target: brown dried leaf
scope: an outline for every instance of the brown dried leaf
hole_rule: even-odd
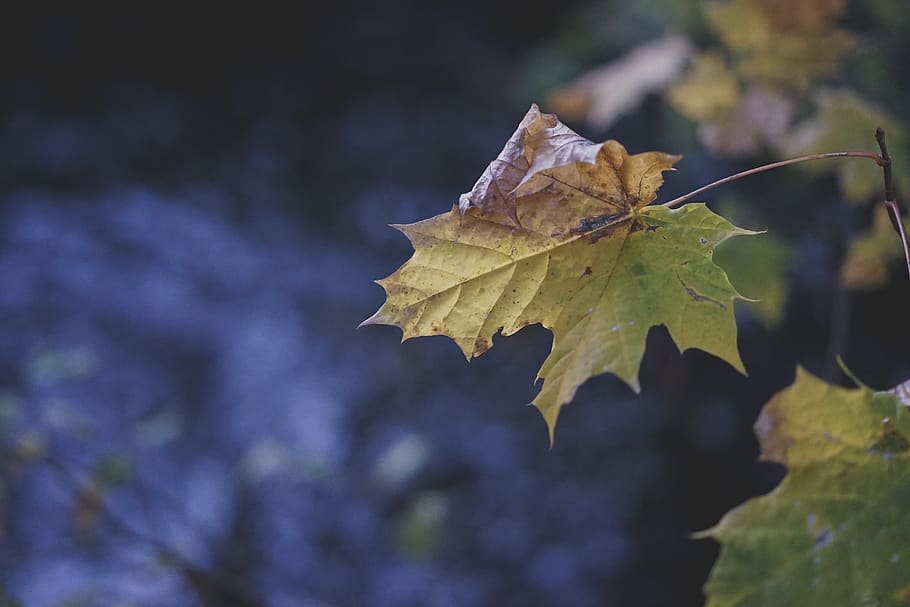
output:
[[[599,146],[582,137],[564,125],[552,114],[541,114],[537,105],[533,104],[498,156],[488,166],[470,191],[460,196],[458,205],[462,215],[473,207],[488,215],[502,215],[510,219],[516,227],[522,227],[516,209],[517,199],[514,191],[527,179],[532,166],[563,164],[578,162],[594,163]]]
[[[486,221],[513,226],[548,237],[566,235],[579,231],[583,220],[613,216],[614,222],[618,217],[653,201],[658,187],[662,182],[661,171],[670,169],[680,157],[659,152],[628,155],[622,145],[612,140],[597,144],[582,137],[560,122],[554,114],[541,114],[537,106],[533,105],[500,154],[485,170],[471,192],[461,195],[458,206],[463,218],[470,208]]]

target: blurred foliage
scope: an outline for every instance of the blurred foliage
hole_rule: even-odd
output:
[[[601,121],[591,128],[618,130],[639,149],[667,149],[686,153],[686,175],[710,175],[742,162],[752,165],[803,149],[815,151],[827,148],[874,149],[870,128],[885,125],[896,162],[899,195],[907,196],[909,159],[904,108],[909,89],[902,78],[910,37],[910,13],[902,0],[869,0],[862,2],[692,2],[688,0],[600,1],[566,8],[547,17],[554,33],[541,40],[520,67],[513,56],[500,64],[485,55],[490,49],[469,35],[453,40],[465,28],[455,19],[449,35],[437,37],[453,58],[444,69],[421,70],[409,65],[377,77],[370,70],[393,55],[355,53],[365,32],[393,36],[383,48],[402,49],[409,38],[397,29],[393,9],[376,9],[383,21],[367,22],[348,14],[338,21],[359,26],[357,42],[342,39],[346,32],[325,31],[347,52],[334,52],[303,80],[296,72],[294,78],[307,84],[322,77],[320,69],[333,76],[332,86],[313,87],[325,100],[316,115],[321,129],[297,138],[296,124],[264,111],[253,121],[236,120],[259,94],[293,105],[281,111],[307,113],[312,105],[306,94],[296,97],[285,88],[265,86],[240,74],[233,86],[244,91],[241,102],[236,96],[213,94],[220,108],[207,107],[195,115],[177,91],[162,98],[142,83],[137,90],[147,113],[132,113],[114,96],[105,98],[104,117],[66,116],[62,130],[57,117],[34,110],[10,115],[9,145],[21,171],[28,171],[29,202],[3,201],[5,284],[4,313],[25,311],[23,329],[15,316],[10,316],[10,334],[33,333],[35,340],[13,341],[0,386],[0,541],[10,557],[4,564],[24,562],[33,582],[40,587],[44,564],[49,578],[70,575],[90,580],[95,572],[50,569],[86,557],[86,563],[101,553],[102,542],[67,544],[76,528],[84,529],[84,539],[106,539],[105,506],[128,493],[138,505],[116,502],[126,512],[133,508],[151,520],[151,529],[181,527],[184,533],[163,534],[160,541],[190,548],[194,560],[208,564],[204,544],[223,563],[227,578],[257,593],[259,585],[279,594],[292,587],[292,601],[353,604],[348,593],[368,579],[379,590],[416,587],[428,559],[440,558],[429,585],[437,585],[447,568],[446,588],[479,594],[491,586],[481,586],[469,565],[453,566],[441,557],[457,542],[473,550],[470,560],[476,570],[490,570],[497,583],[511,584],[532,570],[533,552],[570,527],[574,535],[560,538],[568,546],[585,546],[572,556],[584,565],[584,580],[558,585],[559,597],[574,604],[595,604],[565,599],[565,592],[613,584],[637,556],[622,551],[623,542],[637,543],[625,529],[590,528],[588,506],[599,503],[599,521],[612,521],[606,510],[615,509],[631,520],[640,503],[625,495],[641,488],[628,479],[643,475],[624,474],[616,492],[603,464],[639,471],[638,465],[655,466],[656,446],[642,445],[641,434],[667,432],[657,419],[651,428],[623,426],[617,439],[594,423],[581,428],[584,446],[599,445],[596,457],[574,452],[573,470],[585,474],[584,489],[590,495],[609,486],[610,495],[600,501],[579,497],[579,491],[549,490],[539,476],[530,481],[533,467],[560,471],[569,468],[559,452],[538,460],[539,449],[516,447],[522,434],[513,426],[484,440],[476,432],[476,424],[459,424],[469,413],[454,413],[464,401],[444,399],[424,386],[402,396],[397,364],[432,366],[442,360],[422,355],[417,361],[387,350],[367,354],[347,342],[333,359],[337,335],[333,322],[352,317],[352,302],[368,297],[367,288],[316,292],[311,285],[327,284],[339,267],[332,256],[342,249],[350,259],[361,260],[364,241],[358,240],[351,249],[328,247],[324,235],[350,234],[350,214],[362,214],[369,205],[347,206],[349,201],[311,206],[335,209],[345,220],[343,227],[318,224],[306,241],[284,233],[267,246],[259,242],[269,222],[286,226],[300,224],[298,217],[268,215],[265,205],[243,207],[234,197],[265,201],[285,186],[278,167],[296,167],[297,141],[331,134],[332,153],[320,154],[334,163],[350,150],[367,149],[378,174],[395,160],[414,175],[417,154],[407,152],[415,131],[429,132],[428,141],[438,142],[438,130],[455,111],[449,106],[430,108],[423,94],[441,73],[449,88],[485,82],[481,79],[459,79],[456,70],[474,61],[518,72],[511,86],[472,88],[456,99],[446,92],[447,103],[475,104],[479,91],[495,90],[521,108],[570,82],[584,81],[586,68],[607,72],[603,66],[632,57],[651,42],[673,36],[685,39],[689,50],[656,56],[675,66],[675,59],[692,56],[686,74],[669,69],[679,80],[643,88],[631,97],[638,107],[624,106],[625,119],[611,123]],[[805,253],[835,246],[817,235],[835,222],[837,200],[825,192],[839,188],[841,198],[858,203],[848,212],[857,225],[870,226],[849,245],[841,275],[847,288],[872,288],[886,283],[888,262],[901,254],[883,210],[870,208],[879,195],[880,171],[865,161],[850,159],[803,166],[806,171],[786,170],[775,176],[780,185],[771,197],[761,188],[743,188],[741,196],[754,213],[744,225],[770,229],[763,237],[730,240],[717,250],[717,261],[729,270],[742,293],[762,300],[745,304],[767,323],[779,319],[786,296],[784,266],[803,264],[799,280],[809,273],[824,277],[824,261]],[[297,342],[304,335],[307,353],[328,352],[312,383],[321,386],[338,374],[347,388],[326,410],[338,411],[344,433],[338,461],[309,453],[309,437],[295,442],[299,430],[277,412],[275,402],[290,402],[292,410],[305,413],[307,428],[317,427],[319,412],[311,403],[313,388],[300,389],[301,367],[293,348],[281,350],[284,335]],[[44,180],[45,173],[20,159],[16,133],[24,133],[32,144],[32,163],[57,162],[77,174],[96,164],[106,170],[91,174],[85,193],[111,180],[137,177],[143,181],[138,201],[115,190],[106,211],[96,213],[93,205],[106,205],[104,196],[90,197],[90,204],[63,204],[42,190],[46,181],[65,186],[66,180]],[[471,508],[456,507],[449,491],[413,491],[413,485],[437,459],[451,458],[450,436],[460,457],[472,463],[469,472],[484,481],[475,483]],[[168,116],[173,107],[186,114],[181,119],[198,123],[200,141],[182,141],[172,155],[159,143],[146,146],[145,168],[136,165],[134,126],[153,130],[155,143],[180,128],[168,124]],[[475,158],[490,123],[469,126],[458,115],[457,136],[445,144],[440,171],[421,171],[435,181],[465,158]],[[54,321],[66,314],[78,329],[72,344],[110,333],[116,345],[103,345],[96,356],[94,346],[64,347],[48,339]],[[236,528],[254,527],[261,545],[226,531],[234,524],[219,510],[188,516],[185,508],[200,501],[199,494],[213,496],[212,503],[238,508]],[[128,577],[134,567],[146,573],[156,567],[130,556],[126,564],[119,550],[112,558],[120,582],[98,580],[99,587],[142,587],[150,577]],[[67,43],[82,44],[79,33],[58,22],[45,38],[60,52],[69,53]],[[749,24],[740,20],[729,33],[718,19],[724,11],[753,11],[753,21],[766,31],[763,38],[748,30]],[[6,102],[15,105],[18,98],[41,101],[43,84],[26,78]],[[236,494],[218,485],[220,463],[237,473],[237,487],[255,486],[253,498],[239,489]],[[201,203],[175,185],[187,173],[201,179],[207,202]],[[806,51],[807,44],[793,34],[802,31],[819,56],[787,66],[787,73],[776,73],[783,59]],[[413,409],[398,403],[422,399],[442,403],[421,421],[412,419]],[[422,428],[418,434],[403,433],[403,442],[384,440],[388,423]],[[144,172],[151,167],[166,167],[167,195],[146,186],[158,177]],[[411,578],[393,576],[403,566],[394,554],[394,548],[417,562]],[[343,82],[374,85],[369,93],[346,99],[341,93]],[[112,597],[87,593],[73,597],[66,605],[99,604]],[[16,533],[30,539],[50,536],[51,546],[13,544],[8,540]],[[272,150],[266,143],[272,131],[288,136],[294,145]],[[321,273],[288,272],[297,259],[319,261],[299,266],[323,266]],[[241,554],[255,582],[234,576],[237,554]],[[219,216],[226,211],[251,220],[241,231]],[[753,286],[736,279],[734,265],[761,279]],[[164,590],[180,604],[198,599],[185,591]],[[329,166],[310,157],[305,163],[310,177]],[[804,186],[819,196],[790,199],[787,192]],[[386,520],[386,501],[410,495]],[[110,144],[111,129],[127,132],[133,140]],[[21,605],[0,586],[0,607]],[[491,512],[506,519],[505,531],[494,532]],[[365,141],[381,142],[381,151],[397,145],[396,154],[376,153]],[[13,221],[10,209],[21,209],[35,202],[34,210]],[[139,472],[151,473],[157,482],[141,489]],[[788,40],[780,49],[768,43],[768,28],[777,28],[773,40]],[[353,394],[358,380],[369,384],[369,397]],[[184,364],[186,354],[206,360],[201,373],[195,364]],[[257,139],[253,145],[236,134],[249,127]],[[185,373],[187,388],[168,385],[168,381]],[[79,86],[66,86],[73,93],[92,78],[79,73]],[[407,80],[409,89],[402,96],[391,88]],[[640,589],[621,579],[626,597]],[[206,162],[214,155],[218,170],[209,175]],[[407,191],[407,199],[427,199],[427,193]],[[26,578],[8,583],[18,595]],[[496,457],[479,456],[481,449],[497,448]],[[119,545],[132,550],[136,545],[118,535]],[[194,589],[206,575],[193,571]],[[108,409],[127,413],[103,420]],[[502,572],[498,566],[507,561],[519,564]],[[610,90],[602,79],[591,90]],[[49,107],[67,103],[53,97],[53,87]],[[502,421],[501,409],[485,420]],[[597,106],[594,99],[585,99],[584,110]],[[234,152],[241,159],[236,165],[226,161]],[[120,343],[123,334],[136,339],[136,343]],[[664,548],[670,537],[664,533],[657,542]],[[419,40],[428,28],[421,27],[412,38]],[[383,189],[374,182],[363,187],[372,191]],[[257,338],[244,341],[246,327]],[[386,596],[386,604],[408,604]],[[298,196],[297,185],[289,185],[291,197]],[[322,338],[318,331],[332,332],[331,340]],[[33,559],[19,561],[34,547]],[[193,156],[194,145],[202,145],[200,156]],[[84,294],[79,291],[80,280],[89,285]],[[645,578],[650,585],[653,573],[648,567]],[[827,47],[836,57],[819,55]],[[799,233],[800,241],[781,238]],[[542,496],[550,510],[536,504]],[[301,316],[305,331],[293,322]],[[705,158],[703,148],[712,150],[713,157]],[[207,319],[217,328],[208,334]],[[250,384],[249,395],[237,388]],[[60,147],[75,150],[60,156]],[[142,290],[143,281],[157,288]],[[634,419],[616,415],[610,421]],[[376,222],[363,222],[372,232]],[[816,221],[807,235],[805,224]],[[286,300],[283,287],[294,293]],[[667,561],[677,556],[667,549]],[[356,67],[345,70],[342,60]],[[438,423],[443,416],[454,423]],[[259,169],[271,171],[264,179]],[[366,274],[376,269],[366,263]],[[22,295],[37,285],[33,295]],[[105,51],[92,61],[112,54]],[[166,568],[178,568],[170,559]],[[496,370],[497,382],[505,371]],[[461,137],[471,144],[453,142]],[[382,540],[393,544],[389,552]],[[227,117],[221,107],[231,108]]]
[[[891,110],[867,96],[871,93],[893,106],[899,82],[890,75],[902,69],[899,35],[908,27],[908,20],[895,1],[874,1],[859,18],[845,0],[730,0],[696,3],[656,0],[645,3],[642,14],[686,33],[701,50],[693,54],[689,68],[674,79],[663,77],[665,102],[694,123],[699,143],[718,157],[758,164],[768,155],[775,160],[827,151],[878,151],[872,136],[877,126],[885,129],[895,166],[894,174],[899,197],[910,191],[910,151],[906,126]],[[614,87],[639,87],[641,82],[659,82],[624,78],[619,67],[626,58],[619,58],[579,76],[569,88],[555,88],[551,103],[598,127],[610,124],[592,110],[615,99]],[[888,261],[895,256],[895,236],[874,228],[862,236],[862,242],[848,245],[850,252],[840,273],[846,289],[878,288],[888,280]],[[882,201],[881,169],[865,159],[815,161],[799,165],[806,175],[835,175],[843,200],[860,206]],[[636,42],[625,57],[643,53],[653,42]],[[858,279],[859,264],[881,263],[877,268]],[[771,263],[765,275],[782,267]],[[772,281],[776,285],[786,284],[782,276]],[[600,101],[597,95],[609,94],[610,100]],[[576,91],[575,97],[567,96],[566,91]],[[758,199],[749,203],[762,208]],[[625,105],[620,113],[631,111]]]
[[[592,70],[566,86],[553,91],[548,97],[547,105],[564,120],[585,120],[597,128],[604,129],[641,104],[645,95],[661,90],[677,79],[691,53],[692,47],[688,40],[681,36],[669,36],[638,46],[627,54],[603,68]]]
[[[855,37],[836,24],[845,11],[845,0],[731,0],[727,2],[712,2],[704,4],[706,18],[733,59],[733,69],[746,82],[754,82],[774,87],[806,89],[820,78],[836,72],[844,55],[855,46]]]
[[[853,289],[866,289],[880,286],[887,281],[890,267],[903,260],[903,252],[900,240],[896,238],[890,213],[886,207],[880,206],[875,208],[873,223],[868,229],[852,241],[840,271],[840,280],[845,287]]]
[[[910,150],[904,126],[887,111],[847,89],[819,89],[813,97],[815,112],[797,126],[781,144],[781,155],[797,156],[828,151],[855,149],[878,151],[870,134],[880,127],[886,131],[889,152],[893,159],[895,186],[902,192],[910,192]],[[802,170],[813,173],[832,172],[836,173],[841,193],[849,203],[865,204],[882,198],[882,170],[872,163],[860,159],[819,163],[805,163]]]
[[[395,523],[395,533],[401,550],[411,558],[421,560],[433,557],[443,545],[443,536],[448,509],[448,500],[444,493],[438,492],[424,492],[415,496],[407,508],[397,519]]]

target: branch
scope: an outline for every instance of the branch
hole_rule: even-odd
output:
[[[666,207],[674,207],[702,193],[738,179],[770,170],[804,162],[822,159],[843,157],[866,158],[872,160],[881,167],[890,167],[890,159],[886,161],[884,157],[871,152],[847,151],[845,152],[833,152],[809,155],[785,160],[760,166],[728,176],[701,187],[689,193],[661,204]],[[886,168],[886,172],[891,169]]]
[[[901,240],[908,270],[908,275],[910,275],[910,249],[903,222],[901,209],[894,193],[893,182],[893,170],[892,161],[887,149],[884,130],[880,127],[876,129],[875,136],[880,148],[881,153],[884,183],[885,197],[885,204],[888,208],[891,214],[892,224],[897,232]]]
[[[176,568],[187,582],[193,592],[206,604],[225,604],[224,597],[230,597],[232,605],[243,607],[260,607],[264,606],[257,598],[247,594],[245,589],[238,587],[236,581],[227,578],[217,571],[201,568],[183,556],[162,539],[138,529],[115,511],[105,500],[101,499],[98,503],[98,513],[107,523],[113,533],[147,545],[155,551],[158,558]],[[76,496],[86,485],[87,477],[70,468],[67,464],[53,453],[45,452],[35,456],[35,461],[42,463],[54,472],[62,485]],[[14,460],[15,455],[6,444],[0,443],[0,461]]]

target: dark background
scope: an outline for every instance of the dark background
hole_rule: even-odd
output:
[[[763,401],[792,380],[796,363],[837,380],[829,353],[831,342],[869,384],[887,388],[907,375],[907,281],[855,297],[837,291],[837,266],[845,229],[868,218],[839,204],[833,180],[760,176],[744,187],[780,202],[775,216],[796,248],[785,320],[773,331],[742,314],[740,347],[750,378],[700,351],[678,355],[664,328],[652,329],[637,397],[612,376],[589,380],[561,417],[554,450],[548,450],[544,422],[527,404],[534,395],[531,380],[549,348],[549,334],[536,326],[508,339],[469,365],[448,339],[419,339],[401,345],[395,328],[355,328],[382,303],[382,290],[370,282],[392,272],[410,254],[407,241],[385,224],[414,221],[448,209],[499,150],[531,102],[582,71],[681,24],[673,3],[403,2],[334,2],[284,14],[259,8],[15,15],[0,26],[0,432],[0,591],[24,605],[697,605],[718,546],[688,535],[712,525],[731,507],[774,486],[784,470],[754,462],[758,449],[750,428]],[[573,125],[592,140],[615,136],[633,151],[660,149],[687,154],[663,190],[667,199],[739,167],[700,152],[693,138],[663,136],[680,121],[653,100],[605,134]]]

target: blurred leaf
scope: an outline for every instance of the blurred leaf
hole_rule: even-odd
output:
[[[867,231],[851,242],[850,246],[840,270],[840,281],[845,288],[858,290],[876,288],[885,284],[888,279],[890,267],[895,260],[903,260],[903,251],[900,238],[892,226],[889,210],[883,205],[877,205],[874,210],[874,222]]]
[[[615,140],[594,144],[566,128],[552,115],[541,115],[534,105],[498,157],[452,211],[414,224],[397,226],[413,243],[415,255],[392,275],[378,282],[387,293],[386,303],[362,324],[386,324],[401,327],[403,339],[432,335],[450,335],[469,360],[488,351],[496,334],[510,335],[530,324],[539,323],[553,332],[553,348],[537,375],[545,380],[533,403],[545,417],[551,438],[560,411],[587,378],[610,371],[638,392],[638,373],[650,327],[664,323],[680,350],[700,348],[744,371],[737,347],[733,301],[740,297],[712,258],[715,245],[733,236],[749,234],[697,203],[674,209],[649,205],[677,157],[657,151],[631,155]]]
[[[814,31],[827,27],[842,16],[846,7],[846,0],[761,0],[761,4],[768,19],[776,29],[784,31]]]
[[[805,88],[816,78],[832,74],[837,70],[844,55],[856,45],[853,36],[835,24],[843,12],[845,3],[841,0],[732,0],[724,3],[709,3],[705,5],[706,17],[728,49],[733,52],[736,72],[748,80],[756,80],[767,85],[790,86]]]
[[[717,526],[698,535],[717,539],[721,544],[721,554],[706,585],[707,607],[784,605],[817,606],[844,605],[906,606],[910,584],[910,530],[907,507],[910,502],[910,409],[894,393],[876,393],[866,387],[847,389],[832,386],[799,369],[794,385],[775,395],[765,407],[754,427],[762,448],[761,459],[786,464],[789,473],[771,494],[750,500],[724,516]]]
[[[93,351],[87,348],[74,348],[62,349],[42,347],[36,350],[30,358],[27,371],[32,381],[39,384],[47,384],[70,379],[84,379],[97,373],[99,366],[97,357]]]
[[[784,143],[783,150],[785,154],[794,156],[819,152],[864,149],[878,151],[874,138],[875,129],[880,126],[886,131],[889,151],[893,159],[895,184],[900,194],[910,192],[910,149],[905,131],[894,117],[871,102],[848,90],[829,90],[820,92],[816,98],[818,110],[813,116],[797,126],[791,137]],[[853,161],[806,163],[800,166],[809,172],[835,171],[844,197],[853,203],[866,203],[873,199],[883,199],[882,169],[867,161],[858,159]]]
[[[714,152],[727,157],[739,157],[759,153],[763,147],[776,146],[788,132],[795,110],[794,104],[790,99],[759,85],[750,85],[740,99],[739,103],[730,115],[720,120],[703,122],[699,127],[698,132],[699,139],[703,145]]]
[[[606,129],[622,116],[638,107],[647,94],[659,91],[677,78],[692,51],[692,47],[687,38],[677,35],[671,35],[638,46],[619,59],[601,67],[591,70],[568,85],[552,92],[547,101],[547,105],[566,120],[585,120],[596,128]]]
[[[416,559],[425,559],[433,556],[440,549],[446,519],[448,512],[448,501],[444,494],[437,492],[424,492],[416,496],[411,504],[400,516],[395,525],[395,532],[401,550],[410,557]]]
[[[423,437],[417,434],[411,433],[402,436],[393,441],[378,457],[371,471],[370,478],[371,485],[386,494],[400,490],[403,485],[414,478],[419,471],[426,465],[432,454],[431,447]]]
[[[666,92],[667,101],[683,115],[700,123],[698,130],[699,139],[704,146],[720,155],[737,157],[756,153],[764,146],[776,146],[789,129],[795,110],[795,101],[772,89],[757,83],[750,84],[743,89],[734,73],[730,71],[719,54],[709,51],[696,58],[687,74]]]
[[[729,69],[719,53],[710,51],[698,55],[681,80],[666,90],[667,101],[678,111],[688,118],[698,121],[713,121],[729,117],[738,105],[740,98],[740,85],[735,75]]]
[[[105,487],[94,478],[90,478],[81,484],[75,496],[72,513],[73,526],[79,535],[86,539],[94,535],[99,517],[103,510],[104,498],[106,491]]]
[[[47,423],[51,427],[86,439],[92,436],[97,429],[95,421],[83,410],[75,406],[70,402],[61,398],[51,398],[44,402],[44,417]]]
[[[724,269],[731,278],[732,285],[742,294],[756,300],[744,302],[765,325],[773,327],[778,324],[783,313],[787,290],[785,271],[792,255],[790,247],[782,240],[771,234],[760,234],[753,238],[729,240],[718,246],[715,253],[715,262]]]
[[[132,475],[132,464],[129,458],[124,455],[115,454],[102,457],[97,463],[95,467],[94,478],[101,486],[109,488],[122,485],[128,481]]]
[[[21,405],[19,397],[12,392],[0,391],[0,432],[7,426],[13,423],[21,414]]]
[[[23,466],[39,459],[43,458],[46,454],[46,441],[43,435],[36,432],[27,432],[16,439],[13,446],[12,452],[15,463],[19,466]]]
[[[138,422],[133,429],[133,435],[135,443],[142,447],[157,447],[173,441],[183,433],[184,429],[183,420],[178,411],[174,409],[164,409]]]

